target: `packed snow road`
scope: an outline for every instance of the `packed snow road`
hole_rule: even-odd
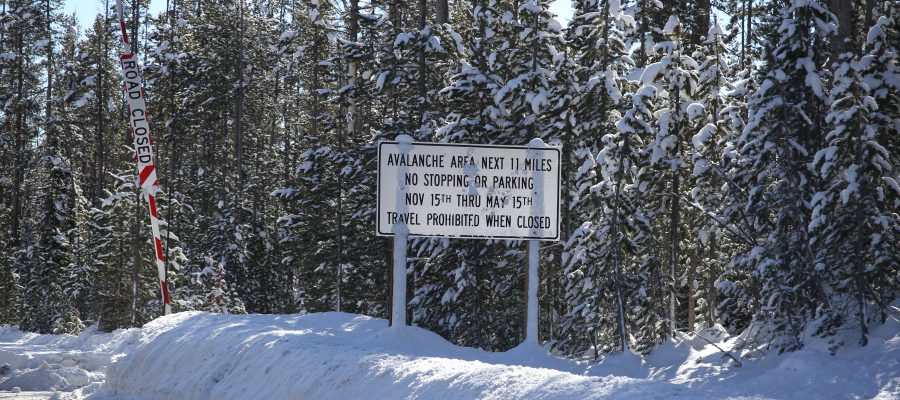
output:
[[[850,348],[834,357],[813,347],[783,356],[772,355],[755,360],[747,358],[740,369],[723,360],[721,352],[702,340],[688,338],[665,344],[645,359],[631,354],[608,357],[602,364],[589,365],[554,357],[538,347],[521,347],[501,354],[454,346],[432,333],[410,326],[398,332],[387,327],[384,320],[343,313],[296,315],[225,315],[191,312],[162,317],[141,328],[102,334],[90,330],[79,336],[36,335],[0,327],[0,365],[9,365],[5,374],[0,374],[0,390],[53,391],[52,399],[132,400],[157,399],[519,399],[649,399],[768,398],[787,399],[900,398],[900,325],[895,320],[875,330],[869,347]],[[705,332],[707,338],[727,350],[734,339],[715,329]]]

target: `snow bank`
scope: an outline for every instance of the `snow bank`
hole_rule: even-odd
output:
[[[631,353],[609,355],[601,363],[590,364],[554,357],[543,348],[527,343],[502,354],[454,346],[433,333],[417,328],[390,330],[384,320],[343,313],[296,315],[225,315],[194,312],[164,316],[140,328],[103,334],[90,330],[78,336],[29,334],[0,326],[0,390],[55,391],[54,400],[142,400],[170,398],[185,399],[412,399],[797,399],[900,398],[900,323],[891,318],[885,325],[873,327],[868,346],[845,345],[836,356],[829,355],[826,342],[809,338],[803,350],[781,355],[756,351],[753,356],[733,351],[743,361],[740,369],[718,349],[732,350],[738,339],[717,326],[693,335],[682,335],[661,345],[645,358]]]
[[[384,320],[343,313],[327,313],[298,316],[222,315],[203,313],[181,313],[153,321],[144,327],[142,340],[133,353],[109,366],[107,381],[98,397],[209,399],[287,399],[291,398],[340,399],[366,398],[379,399],[421,398],[426,399],[518,399],[659,398],[669,396],[684,398],[690,389],[667,383],[617,376],[591,377],[552,367],[584,370],[577,363],[552,357],[539,348],[523,346],[507,353],[492,353],[453,346],[435,334],[416,328],[391,331]]]

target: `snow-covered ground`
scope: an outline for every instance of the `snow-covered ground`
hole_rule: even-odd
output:
[[[90,330],[78,336],[28,334],[9,327],[0,327],[0,391],[55,391],[53,399],[311,399],[661,399],[753,398],[800,399],[900,398],[900,323],[894,320],[874,330],[868,347],[847,346],[834,357],[813,345],[797,352],[743,360],[742,368],[723,361],[722,353],[702,339],[690,338],[669,342],[645,358],[623,353],[592,365],[554,357],[541,348],[523,346],[501,354],[454,346],[431,332],[411,327],[398,332],[387,328],[385,320],[344,313],[297,315],[228,315],[188,312],[157,319],[142,328],[103,334]],[[735,339],[713,329],[702,333],[725,350],[731,348]]]

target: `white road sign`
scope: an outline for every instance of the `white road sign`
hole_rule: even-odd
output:
[[[400,142],[380,142],[379,147],[377,236],[391,236],[405,224],[410,236],[437,236],[441,237],[558,240],[560,212],[560,149],[536,140],[529,146],[513,146]]]

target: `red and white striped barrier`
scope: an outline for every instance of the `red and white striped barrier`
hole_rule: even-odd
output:
[[[120,59],[124,81],[124,89],[134,141],[138,175],[142,194],[146,197],[150,213],[150,221],[154,244],[156,263],[162,296],[165,306],[165,314],[171,314],[170,298],[166,282],[166,275],[164,257],[160,233],[159,220],[155,199],[158,188],[158,182],[155,157],[153,152],[149,126],[148,122],[141,75],[137,57],[132,53],[128,38],[123,15],[122,0],[118,0],[117,7],[125,53]]]

